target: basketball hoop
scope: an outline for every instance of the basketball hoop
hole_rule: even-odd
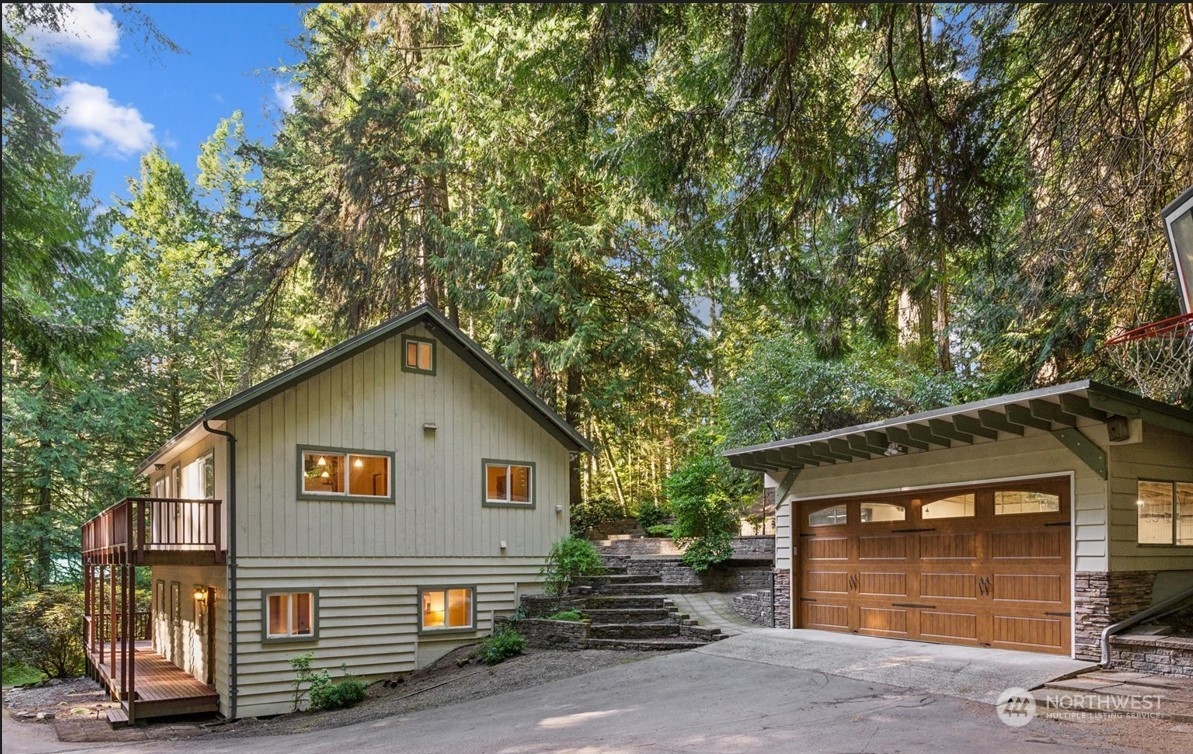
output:
[[[1184,401],[1193,382],[1193,312],[1180,315],[1143,326],[1106,340],[1107,353],[1118,367],[1136,382],[1143,396],[1156,400],[1175,404]]]

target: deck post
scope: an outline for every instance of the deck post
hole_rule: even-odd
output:
[[[136,502],[138,512],[137,540],[137,554],[136,563],[140,563],[144,562],[144,553],[147,542],[147,509],[145,501],[140,500]]]
[[[108,621],[109,627],[109,679],[114,680],[116,676],[116,660],[117,628],[115,610],[116,606],[117,576],[114,564],[109,564],[108,569],[109,593],[109,606],[110,616]]]
[[[128,650],[127,660],[128,696],[127,694],[128,703],[127,707],[129,723],[135,723],[136,684],[135,680],[136,666],[136,642],[135,629],[136,615],[134,611],[135,605],[135,565],[126,565],[128,585],[127,592],[128,599],[126,625],[126,639]]]
[[[93,636],[97,637],[97,647],[99,658],[99,666],[102,667],[105,662],[104,641],[104,623],[105,611],[104,586],[105,574],[103,565],[101,563],[97,568],[96,593],[99,605],[98,616],[98,621],[93,628]]]

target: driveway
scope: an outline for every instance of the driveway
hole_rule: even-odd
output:
[[[804,668],[701,650],[667,655],[467,703],[416,712],[352,726],[292,736],[245,738],[208,737],[164,743],[97,745],[95,751],[291,754],[298,752],[507,752],[514,754],[549,752],[886,752],[960,751],[1002,754],[1013,752],[1121,751],[1101,740],[1098,726],[1036,719],[1020,729],[1002,724],[991,705],[895,685],[841,676]],[[10,724],[5,724],[5,751],[9,750]],[[719,649],[733,648],[729,639]]]

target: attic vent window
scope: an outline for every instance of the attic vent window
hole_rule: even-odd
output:
[[[402,367],[403,371],[434,375],[436,371],[436,341],[404,335],[402,341]]]

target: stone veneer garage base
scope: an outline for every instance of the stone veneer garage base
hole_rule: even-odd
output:
[[[1108,626],[1146,609],[1151,604],[1153,587],[1158,571],[1131,571],[1126,572],[1077,572],[1074,576],[1074,592],[1073,621],[1075,634],[1074,641],[1074,656],[1078,659],[1101,661],[1101,632]]]

